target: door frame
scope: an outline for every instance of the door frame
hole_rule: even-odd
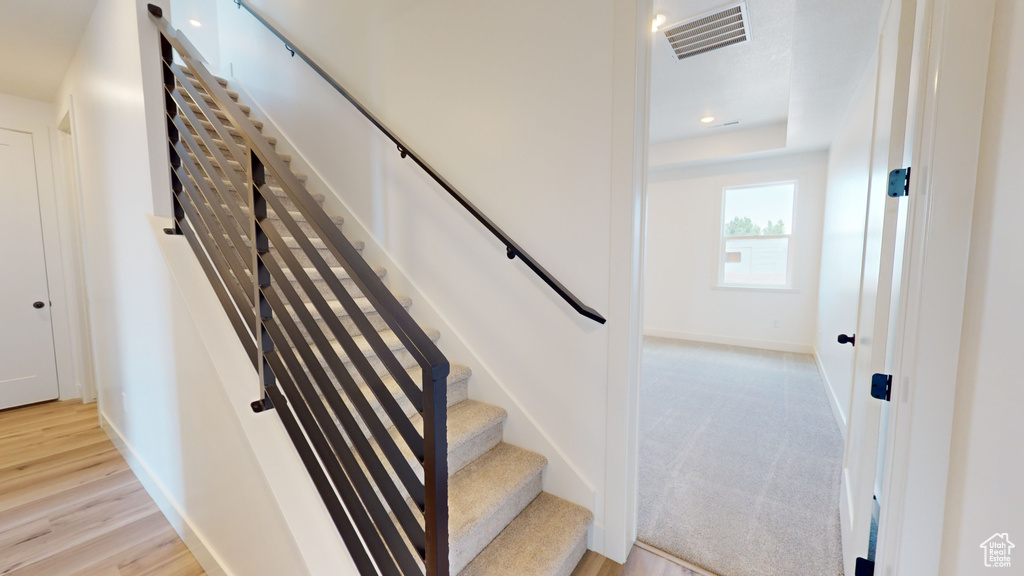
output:
[[[876,574],[939,574],[953,423],[953,414],[968,270],[968,262],[995,0],[919,0],[919,32],[922,58],[915,111],[914,146],[899,316],[897,323],[892,399],[889,420],[881,512],[876,559]],[[927,394],[918,394],[921,382],[927,382]]]
[[[876,560],[880,576],[938,574],[953,423],[953,409],[967,275],[967,262],[995,0],[919,0],[919,33],[926,33],[921,43],[925,59],[914,109],[914,155],[899,315],[897,323],[893,398],[889,420],[885,475]],[[644,214],[646,191],[647,125],[649,102],[649,23],[653,15],[653,0],[616,0],[616,48],[614,78],[617,99],[613,112],[614,136],[611,238],[608,375],[607,390],[605,494],[600,526],[595,525],[595,548],[623,563],[636,537],[640,363],[642,341]],[[915,395],[915,382],[928,382],[928,394]]]
[[[48,294],[51,303],[50,314],[57,374],[59,399],[64,400],[82,397],[78,385],[79,379],[73,357],[72,317],[68,302],[69,288],[64,270],[64,257],[61,239],[65,235],[55,175],[57,165],[54,160],[60,157],[53,128],[41,122],[24,119],[35,115],[27,111],[6,112],[0,116],[0,128],[30,134],[32,138],[42,231]]]

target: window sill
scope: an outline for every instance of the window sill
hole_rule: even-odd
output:
[[[751,285],[713,285],[712,290],[733,291],[747,291],[760,292],[783,293],[800,293],[799,289],[788,287],[757,286]]]

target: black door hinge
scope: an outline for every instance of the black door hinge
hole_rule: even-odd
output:
[[[892,377],[891,375],[883,374],[875,374],[872,376],[871,387],[871,396],[880,400],[889,401],[891,397]]]
[[[854,576],[873,576],[875,563],[872,561],[862,558],[856,558],[855,571]]]
[[[888,196],[896,198],[908,196],[909,192],[911,167],[893,170],[889,175]]]

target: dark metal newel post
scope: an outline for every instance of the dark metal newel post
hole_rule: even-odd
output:
[[[259,370],[259,378],[262,394],[261,401],[254,402],[254,410],[259,403],[260,411],[273,407],[266,390],[275,385],[274,375],[265,356],[274,350],[274,345],[263,322],[272,318],[272,309],[264,294],[263,289],[269,287],[271,282],[270,274],[260,256],[269,253],[269,241],[260,224],[267,218],[267,204],[262,191],[266,181],[264,165],[254,151],[250,150],[248,172],[251,189],[248,199],[250,213],[249,227],[252,261],[254,306],[258,323],[257,332],[254,336],[261,359]]]
[[[171,44],[164,36],[160,34],[160,49],[161,55],[165,105],[168,136],[170,142],[169,151],[169,158],[171,169],[172,199],[173,233],[181,235],[180,223],[185,216],[179,197],[182,191],[182,184],[176,172],[181,165],[181,161],[174,147],[179,140],[180,136],[177,128],[174,124],[173,118],[177,116],[178,112],[177,106],[169,91],[176,89],[175,77],[170,67],[173,62],[173,49]]]
[[[430,370],[423,370],[423,394],[424,466],[426,557],[426,576],[449,576],[449,566],[448,529],[449,521],[448,498],[448,458],[446,422],[447,402],[446,375],[435,380]]]

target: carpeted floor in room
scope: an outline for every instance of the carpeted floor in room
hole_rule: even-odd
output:
[[[844,446],[813,356],[650,337],[644,342],[640,424],[639,540],[720,576],[830,576],[843,574],[839,518],[839,492]]]

